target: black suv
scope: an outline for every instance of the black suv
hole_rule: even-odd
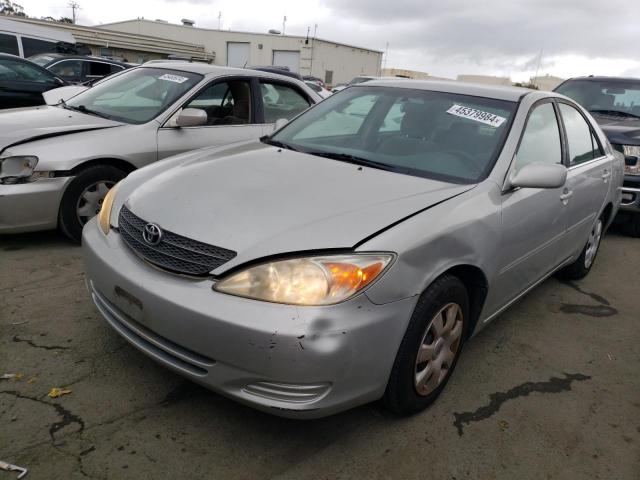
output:
[[[76,55],[66,55],[58,53],[43,53],[29,57],[30,60],[48,70],[58,77],[69,83],[76,84],[96,81],[110,75],[131,67],[131,65],[126,63],[99,57]]]
[[[588,76],[568,79],[553,90],[571,98],[586,108],[598,123],[614,148],[625,155],[625,174],[622,192],[622,202],[616,221],[624,223],[624,228],[633,236],[640,237],[640,79],[629,78]]]

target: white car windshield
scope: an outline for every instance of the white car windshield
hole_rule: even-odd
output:
[[[518,104],[514,102],[451,93],[388,87],[362,86],[347,89],[325,100],[301,115],[265,142],[310,154],[402,173],[460,183],[474,183],[489,174],[502,147]]]
[[[129,70],[119,75],[109,78],[102,82],[74,97],[62,106],[86,113],[132,124],[138,124],[145,123],[153,119],[170,106],[179,98],[201,81],[202,75],[189,72],[144,67]]]

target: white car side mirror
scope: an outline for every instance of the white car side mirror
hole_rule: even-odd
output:
[[[208,117],[206,112],[204,110],[196,108],[186,108],[181,111],[176,119],[176,125],[180,127],[189,127],[205,125],[207,122]]]
[[[567,169],[564,165],[556,164],[530,163],[510,175],[509,182],[510,187],[533,188],[559,188],[565,184],[567,176]]]

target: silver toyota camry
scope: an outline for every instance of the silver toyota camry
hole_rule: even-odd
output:
[[[624,164],[588,113],[569,99],[554,93],[447,82],[404,81],[371,81],[347,89],[323,101],[261,141],[176,156],[135,172],[109,192],[99,216],[84,227],[83,238],[89,292],[103,318],[125,339],[158,362],[222,394],[279,416],[320,417],[381,398],[394,412],[418,412],[436,399],[452,374],[465,341],[533,287],[555,272],[574,280],[587,274],[594,263],[602,235],[618,208]]]
[[[96,214],[109,188],[135,169],[172,155],[202,147],[226,145],[259,137],[272,131],[277,120],[291,118],[322,99],[303,82],[284,76],[256,71],[184,62],[156,62],[111,76],[67,101],[50,106],[5,110],[0,113],[0,234],[59,228],[72,239],[79,241],[83,225]],[[51,95],[63,95],[62,92],[51,91]]]

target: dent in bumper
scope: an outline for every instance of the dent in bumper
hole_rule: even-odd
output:
[[[211,389],[242,402],[277,415],[298,418],[320,417],[380,398],[384,392],[396,352],[415,304],[415,298],[383,305],[373,305],[364,294],[342,304],[328,307],[299,307],[273,304],[235,297],[212,291],[212,281],[205,279],[193,280],[161,272],[143,262],[125,246],[116,231],[104,237],[93,220],[84,228],[83,243],[89,285],[94,302],[105,318],[118,333],[143,352],[164,365]]]
[[[9,233],[17,233],[50,229],[56,228],[60,203],[65,190],[72,177],[58,177],[56,178],[43,178],[30,183],[7,185],[0,185],[0,234]]]

